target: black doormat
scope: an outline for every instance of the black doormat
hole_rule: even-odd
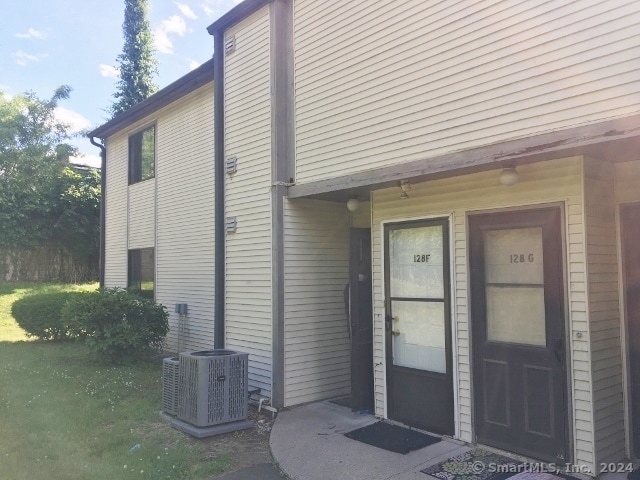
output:
[[[376,423],[345,433],[346,437],[386,450],[402,454],[406,454],[411,451],[423,448],[441,441],[440,438],[432,436],[406,428],[380,421]]]
[[[547,472],[526,471],[519,473],[498,473],[491,476],[489,480],[507,480],[505,479],[514,480],[579,480],[578,478],[566,474],[559,471]]]
[[[627,479],[630,480],[640,480],[640,468],[637,468],[631,472],[627,475]]]
[[[544,463],[525,464],[517,460],[488,451],[481,448],[475,448],[464,453],[457,455],[421,471],[426,474],[441,480],[575,480],[579,479],[552,469],[548,465],[548,471],[539,471],[544,467]]]
[[[493,477],[502,474],[495,471],[518,465],[522,462],[479,448],[475,448],[420,471],[426,474],[441,480],[488,480]],[[509,473],[509,475],[515,475],[518,471]]]
[[[351,408],[351,396],[344,396],[346,397],[341,397],[330,400],[329,402],[337,405],[349,408]]]

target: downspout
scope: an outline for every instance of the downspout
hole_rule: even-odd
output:
[[[101,143],[96,142],[93,136],[89,138],[90,142],[101,150],[100,157],[101,155],[101,190],[100,213],[100,224],[99,267],[99,276],[100,288],[104,288],[105,270],[105,241],[106,211],[105,207],[106,185],[106,176],[107,172],[106,163],[106,147]]]
[[[214,149],[215,215],[215,293],[214,324],[214,348],[224,348],[225,344],[225,223],[224,184],[225,180],[224,163],[225,152],[224,147],[224,46],[223,32],[221,28],[213,33],[214,39]]]

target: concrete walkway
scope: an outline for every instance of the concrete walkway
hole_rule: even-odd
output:
[[[420,472],[423,469],[471,449],[468,445],[449,439],[444,439],[439,443],[402,455],[374,447],[345,437],[343,433],[377,422],[375,416],[352,413],[349,409],[326,401],[302,406],[279,413],[271,431],[270,446],[275,461],[281,470],[292,480],[430,480],[434,479]],[[607,473],[599,476],[599,480],[627,480],[627,473]],[[570,474],[578,478],[589,479],[588,475]]]
[[[384,450],[347,438],[343,434],[355,429],[379,421],[371,415],[359,415],[344,407],[327,402],[320,402],[299,407],[279,413],[272,429],[270,440],[272,453],[281,470],[293,480],[406,480],[410,479],[427,480],[429,477],[419,471],[429,466],[470,449],[462,443],[447,439],[433,445],[403,455]]]

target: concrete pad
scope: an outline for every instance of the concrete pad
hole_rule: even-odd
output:
[[[252,428],[254,424],[251,420],[243,420],[225,423],[207,427],[199,427],[175,418],[170,422],[173,427],[197,438],[204,438],[223,434],[244,429]]]
[[[333,479],[374,480],[421,478],[428,480],[419,470],[469,449],[459,443],[445,439],[440,442],[404,455],[391,452],[347,438],[344,433],[373,423],[380,420],[370,415],[361,415],[343,407],[326,402],[321,402],[298,407],[279,413],[271,432],[270,442],[272,453],[283,472],[294,480],[329,480]],[[416,471],[421,477],[415,476]]]

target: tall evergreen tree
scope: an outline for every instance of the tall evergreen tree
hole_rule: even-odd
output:
[[[153,81],[153,77],[157,72],[157,61],[154,56],[153,39],[147,17],[148,9],[148,0],[125,0],[125,15],[123,25],[124,46],[122,52],[117,58],[119,64],[120,78],[114,96],[116,100],[111,107],[111,112],[114,116],[128,109],[148,97],[156,91],[158,87]]]

